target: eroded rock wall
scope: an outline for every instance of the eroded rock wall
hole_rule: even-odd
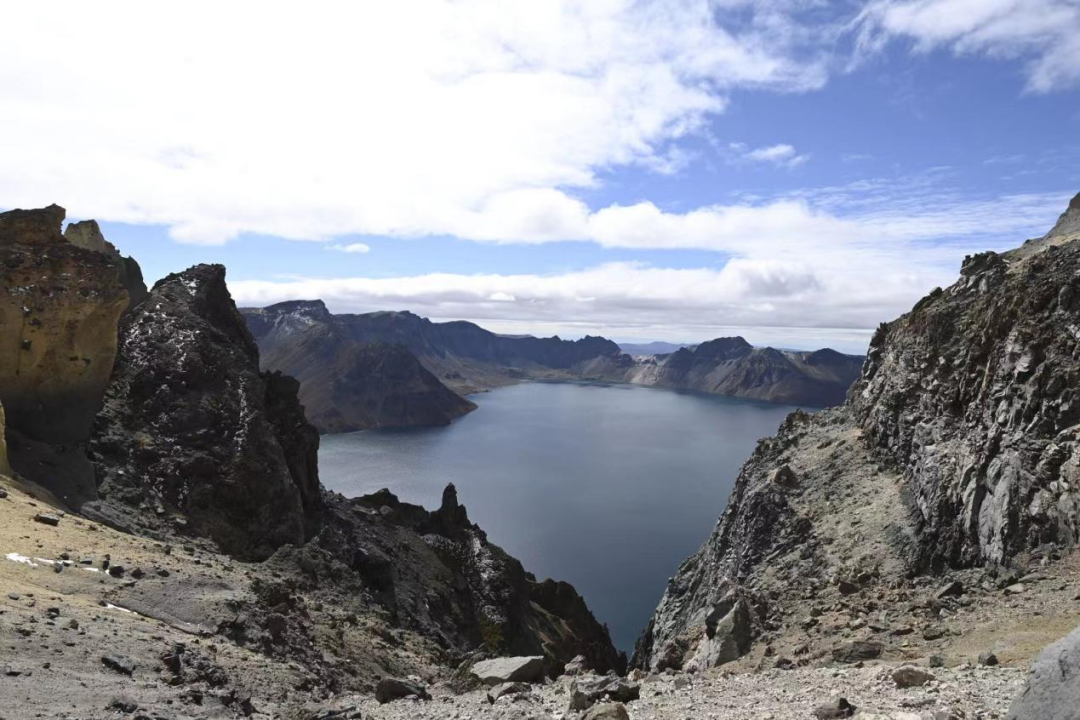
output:
[[[830,598],[872,587],[893,588],[910,576],[975,566],[1009,566],[1036,552],[1044,557],[1080,541],[1080,248],[1074,228],[1080,209],[1079,195],[1051,233],[1006,254],[986,253],[967,258],[955,285],[932,292],[903,317],[880,326],[860,376],[842,407],[812,416],[792,414],[775,437],[762,441],[739,474],[726,509],[709,539],[675,574],[635,652],[636,664],[651,667],[715,664],[716,639],[730,640],[732,631],[717,635],[725,617],[751,636],[794,632],[782,615],[801,611],[797,598]],[[741,620],[730,615],[740,598],[754,609]]]
[[[163,279],[155,285],[147,301],[134,309],[121,324],[119,357],[90,446],[101,499],[85,510],[115,525],[152,533],[175,529],[213,538],[225,552],[248,558],[263,558],[285,543],[302,544],[317,531],[321,504],[317,473],[318,434],[304,421],[294,380],[259,373],[257,347],[228,293],[223,266],[201,265]]]

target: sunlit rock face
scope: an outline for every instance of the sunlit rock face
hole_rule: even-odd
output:
[[[1002,566],[1039,549],[1075,546],[1080,540],[1080,241],[1080,196],[1076,197],[1051,232],[1008,253],[985,252],[965,259],[957,283],[930,293],[907,314],[878,328],[861,373],[843,406],[814,415],[792,414],[775,437],[761,441],[738,477],[726,509],[706,543],[677,570],[636,650],[634,662],[643,668],[709,666],[722,660],[709,649],[733,636],[719,631],[739,601],[754,609],[742,615],[739,639],[777,628],[788,601],[839,586],[838,578],[861,577],[882,584],[912,575],[975,566]]]
[[[109,379],[116,354],[118,319],[129,303],[129,295],[119,281],[118,257],[70,243],[60,232],[66,211],[54,205],[39,210],[15,210],[0,214],[0,399],[6,408],[10,458],[17,471],[49,487],[52,483],[49,468],[67,463],[53,454],[67,455],[67,448],[85,441]],[[55,487],[62,498],[71,500],[87,491],[88,480],[84,467],[78,491]]]

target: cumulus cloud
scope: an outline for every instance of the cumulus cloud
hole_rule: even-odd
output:
[[[405,308],[437,320],[468,319],[498,331],[514,333],[555,333],[572,336],[598,332],[621,338],[682,340],[741,334],[755,342],[806,346],[827,345],[860,352],[876,324],[901,314],[933,287],[952,283],[964,254],[990,249],[1004,250],[1046,230],[1068,199],[1065,195],[1020,195],[959,202],[941,188],[907,188],[884,182],[828,189],[813,195],[819,205],[856,211],[848,220],[809,211],[806,201],[780,202],[765,208],[668,215],[647,204],[596,213],[592,230],[601,241],[606,232],[635,246],[654,246],[670,237],[672,245],[723,248],[732,255],[721,267],[672,269],[636,263],[612,263],[560,274],[430,274],[390,278],[296,278],[279,281],[242,281],[229,283],[233,293],[243,305],[263,305],[294,298],[322,298],[338,313]],[[889,203],[862,204],[879,194],[889,196]]]
[[[581,230],[581,207],[572,193],[596,186],[598,172],[625,165],[669,173],[685,162],[677,142],[726,106],[730,92],[742,88],[795,92],[821,87],[827,61],[784,12],[707,0],[518,2],[408,0],[380,3],[318,3],[299,9],[292,3],[269,1],[154,3],[120,0],[102,5],[49,0],[6,7],[5,23],[19,29],[0,44],[0,131],[10,139],[0,171],[0,207],[37,206],[58,200],[74,215],[124,222],[166,224],[177,241],[219,244],[246,232],[318,241],[349,234],[395,235],[454,234],[464,238],[529,240],[564,236]]]
[[[809,155],[797,153],[795,147],[789,144],[778,144],[757,148],[751,148],[744,143],[730,143],[729,148],[733,154],[733,159],[738,162],[766,163],[788,168],[794,168],[809,160]]]
[[[326,246],[328,249],[349,254],[365,254],[371,251],[369,245],[362,243],[351,243],[349,244],[332,244]]]
[[[858,29],[858,45],[863,54],[876,52],[891,40],[901,38],[913,40],[917,50],[926,51],[941,47],[949,48],[957,54],[978,54],[1007,59],[1021,59],[1025,62],[1029,90],[1047,92],[1080,85],[1080,5],[1074,0],[875,0],[864,9],[854,24]]]

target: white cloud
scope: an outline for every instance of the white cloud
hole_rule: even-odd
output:
[[[669,173],[686,161],[676,143],[726,106],[728,93],[742,87],[798,92],[823,85],[826,63],[797,27],[768,8],[731,8],[704,0],[516,2],[424,0],[304,5],[270,1],[151,3],[120,0],[97,6],[77,1],[43,0],[4,8],[9,32],[0,46],[0,134],[9,139],[0,168],[0,207],[36,206],[59,201],[75,216],[134,223],[165,223],[176,240],[192,243],[222,243],[244,232],[320,241],[347,234],[451,234],[480,239],[542,239],[581,229],[580,206],[571,194],[597,185],[597,172],[633,164]]]
[[[984,54],[990,57],[1025,60],[1028,89],[1043,93],[1080,84],[1080,4],[1073,0],[875,0],[865,8],[856,22],[859,32],[858,45],[863,53],[876,52],[893,38],[909,38],[915,41],[917,50],[925,51],[946,46],[958,54]]]
[[[350,244],[336,244],[326,245],[327,249],[350,254],[366,254],[370,252],[370,246],[363,243],[352,243]]]
[[[779,144],[757,148],[751,148],[743,143],[731,143],[728,148],[733,152],[735,161],[748,162],[767,163],[788,168],[794,168],[809,160],[809,155],[797,153],[795,147],[789,144]]]
[[[809,210],[805,201],[780,202],[757,208],[722,208],[681,215],[669,215],[648,204],[604,210],[588,219],[589,231],[602,243],[608,236],[633,247],[699,246],[725,250],[734,255],[718,268],[673,269],[633,263],[612,263],[560,274],[430,274],[391,278],[301,278],[278,282],[242,281],[229,283],[234,295],[242,305],[262,305],[294,298],[323,298],[335,312],[405,309],[436,319],[469,319],[499,332],[576,334],[597,333],[620,338],[701,340],[726,334],[743,334],[753,341],[805,346],[825,343],[847,350],[859,350],[874,326],[899,315],[932,288],[953,282],[964,254],[990,249],[1005,250],[1046,231],[1068,199],[1065,195],[1016,195],[960,203],[941,186],[909,187],[892,183],[862,183],[819,192],[815,197],[820,206],[856,210],[848,220]],[[873,206],[863,206],[863,198],[875,199]],[[889,196],[889,204],[876,199],[879,195]]]

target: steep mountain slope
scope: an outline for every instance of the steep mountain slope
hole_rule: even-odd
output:
[[[631,356],[610,340],[589,336],[577,341],[494,334],[468,322],[435,323],[407,312],[381,312],[358,315],[331,315],[321,301],[293,301],[264,308],[243,311],[263,353],[264,367],[290,372],[307,384],[309,376],[327,378],[344,373],[349,364],[341,358],[350,346],[346,338],[363,344],[395,343],[408,347],[425,368],[458,392],[472,392],[527,379],[563,379],[640,384],[817,407],[839,404],[859,372],[863,358],[825,350],[810,353],[754,348],[741,338],[722,338],[664,355]],[[344,403],[333,400],[341,395],[321,391],[308,402],[305,389],[301,391],[311,418],[338,418],[345,414]],[[409,376],[411,384],[428,389],[425,403],[438,394],[429,380]],[[322,427],[335,427],[335,422],[316,421]],[[437,409],[451,404],[445,400],[433,403]],[[337,391],[350,392],[345,383]]]
[[[682,348],[669,355],[639,359],[627,379],[631,383],[688,390],[790,404],[800,404],[818,407],[835,405],[843,402],[847,390],[858,376],[863,360],[861,356],[845,355],[829,349],[812,352],[781,351],[771,348],[755,348],[740,337],[718,339],[699,344],[694,349]]]
[[[272,359],[288,353],[288,346],[302,341],[301,336],[317,324],[332,329],[334,337],[364,344],[388,344],[406,346],[425,368],[458,393],[469,393],[504,385],[531,377],[572,377],[589,363],[604,359],[615,365],[625,361],[617,345],[602,338],[588,337],[575,341],[565,341],[558,338],[513,337],[497,335],[469,322],[435,323],[408,312],[379,312],[355,315],[351,314],[331,315],[321,301],[288,301],[260,309],[242,310],[267,360],[267,368]]]
[[[312,701],[343,690],[371,690],[377,681],[391,674],[445,677],[466,657],[514,652],[537,654],[551,671],[580,654],[597,670],[624,669],[625,660],[571,585],[537,580],[472,524],[451,486],[435,513],[400,502],[387,491],[353,501],[325,491],[317,477],[318,432],[303,416],[296,379],[260,369],[258,348],[229,295],[222,266],[202,265],[162,279],[141,304],[131,306],[112,252],[78,246],[59,236],[61,209],[0,215],[0,237],[15,237],[2,247],[19,273],[62,268],[41,287],[4,285],[9,295],[26,297],[35,328],[64,327],[43,350],[92,335],[93,347],[114,349],[105,383],[93,386],[61,376],[50,398],[58,409],[79,408],[79,436],[66,448],[82,464],[41,463],[42,475],[54,488],[70,488],[90,478],[81,502],[62,502],[21,473],[0,479],[0,534],[9,554],[0,559],[0,583],[10,590],[0,622],[16,641],[18,658],[57,673],[43,682],[57,692],[15,693],[9,679],[23,676],[23,670],[7,671],[0,693],[23,704],[13,712],[50,718],[60,687],[83,687],[63,700],[63,713],[96,718],[133,705],[99,695],[118,692],[114,675],[139,677],[137,693],[159,714],[225,718],[252,714],[251,694],[295,713]],[[60,610],[50,607],[39,632],[35,603],[23,604],[15,590],[46,593],[96,629],[53,622]],[[192,634],[208,637],[209,657],[188,645]],[[74,417],[65,414],[44,428],[59,433]],[[20,437],[19,431],[0,419],[0,437]],[[107,616],[124,607],[126,623]],[[398,364],[392,354],[377,359],[378,363]]]
[[[426,369],[403,344],[361,343],[350,339],[329,315],[312,306],[313,315],[322,319],[306,324],[302,305],[299,311],[281,313],[275,317],[272,326],[264,328],[252,319],[268,316],[248,314],[249,325],[256,330],[265,330],[261,344],[261,366],[292,375],[300,381],[300,399],[312,424],[322,433],[346,432],[374,428],[444,425],[475,408],[474,404],[451,391]],[[274,342],[278,335],[286,336],[288,341]]]
[[[984,585],[992,591],[1077,542],[1079,521],[1077,430],[1080,413],[1077,345],[1080,340],[1080,245],[1061,233],[1080,212],[1080,195],[1049,236],[1006,254],[985,253],[965,259],[958,282],[921,300],[910,313],[878,329],[861,375],[844,406],[811,416],[795,412],[774,437],[761,442],[740,473],[726,509],[706,544],[678,569],[636,649],[634,663],[644,667],[705,667],[730,662],[749,652],[757,637],[772,645],[802,648],[804,662],[850,657],[853,652],[885,657],[905,652],[891,622],[865,622],[842,633],[816,633],[822,619],[793,623],[791,614],[806,612],[805,600],[812,598],[819,616],[834,603],[905,600],[916,587],[909,579],[923,573],[965,573],[963,583],[927,602],[935,625],[957,612],[951,598]],[[924,637],[943,637],[929,625]]]

